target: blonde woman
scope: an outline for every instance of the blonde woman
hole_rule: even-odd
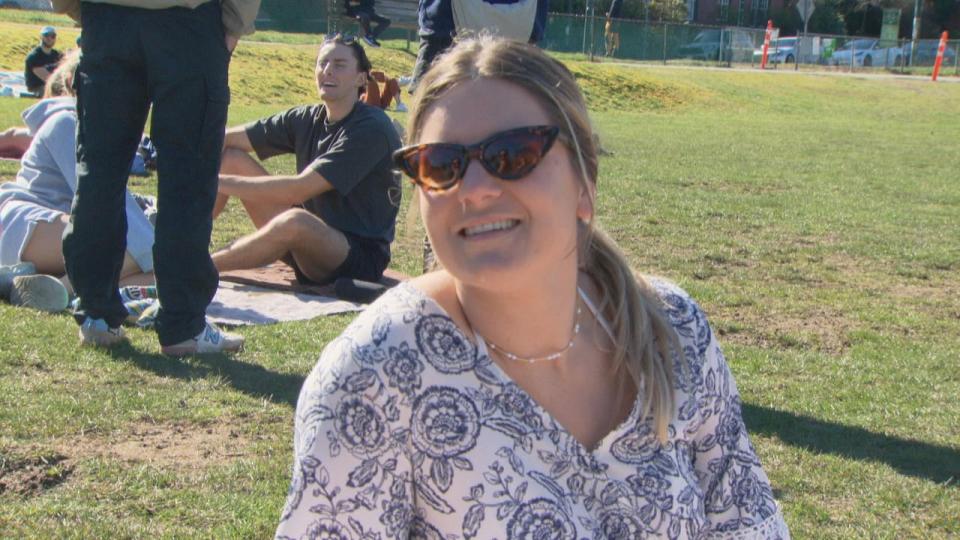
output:
[[[411,144],[395,153],[396,162],[416,183],[423,222],[442,270],[426,274],[387,292],[327,347],[303,387],[297,407],[293,479],[277,533],[282,538],[323,537],[559,539],[710,538],[787,538],[789,533],[744,426],[736,385],[703,313],[682,289],[664,280],[637,278],[615,245],[594,225],[597,155],[583,98],[569,70],[537,49],[523,44],[484,37],[459,43],[430,70],[417,90],[408,128]]]
[[[76,136],[77,115],[72,79],[81,54],[78,48],[67,54],[47,81],[45,97],[22,113],[29,132],[30,142],[21,159],[21,165],[15,181],[0,184],[0,266],[12,266],[27,262],[32,271],[60,277],[65,273],[61,238],[68,222],[71,204],[77,187]],[[130,193],[125,191],[127,233],[125,258],[120,274],[120,285],[145,285],[154,283],[152,248],[154,238],[154,229],[147,216]]]

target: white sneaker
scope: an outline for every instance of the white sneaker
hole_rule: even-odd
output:
[[[23,262],[15,265],[7,266],[0,266],[0,298],[9,299],[11,292],[14,278],[18,276],[32,275],[37,273],[34,264],[29,262]]]
[[[244,339],[242,335],[224,332],[208,321],[203,330],[195,337],[173,345],[162,346],[161,351],[164,355],[177,357],[198,354],[205,354],[229,352],[237,352],[243,349]]]
[[[32,275],[14,276],[10,293],[10,301],[12,305],[24,306],[51,313],[56,313],[66,310],[69,304],[69,295],[66,288],[60,280],[52,276],[43,274],[36,274]]]
[[[81,345],[88,346],[107,347],[118,343],[126,339],[125,333],[122,327],[110,328],[104,319],[92,319],[88,317],[84,321],[80,327],[79,335],[81,341]]]
[[[412,76],[402,76],[398,78],[398,82],[399,86],[403,87],[409,85],[412,80]]]
[[[404,113],[408,112],[408,109],[405,104],[401,103],[397,103],[395,110],[398,112],[404,112]]]

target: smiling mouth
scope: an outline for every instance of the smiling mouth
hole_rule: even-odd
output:
[[[519,220],[508,219],[474,226],[465,228],[460,231],[460,235],[467,238],[487,233],[512,229],[519,224]]]

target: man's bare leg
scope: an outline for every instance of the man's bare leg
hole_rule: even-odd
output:
[[[255,232],[239,239],[229,246],[213,254],[212,259],[219,272],[261,267],[280,259],[291,252],[299,267],[311,280],[322,281],[341,265],[346,258],[349,250],[349,245],[343,233],[329,226],[316,216],[303,209],[287,209]]]
[[[228,148],[223,152],[220,173],[242,176],[268,176],[269,174],[257,160],[249,154],[240,150]],[[241,200],[248,215],[256,228],[260,229],[272,219],[284,211],[290,208],[289,205],[280,205],[249,200]],[[228,195],[218,194],[213,213],[214,219],[218,216],[227,203]]]

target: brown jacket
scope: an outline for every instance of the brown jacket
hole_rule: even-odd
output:
[[[237,37],[254,33],[254,23],[260,4],[260,0],[221,0],[223,25],[227,34]],[[174,7],[186,7],[192,9],[211,0],[83,0],[87,1],[150,9],[164,9]],[[80,0],[51,0],[55,12],[67,14],[76,21],[80,22]]]

